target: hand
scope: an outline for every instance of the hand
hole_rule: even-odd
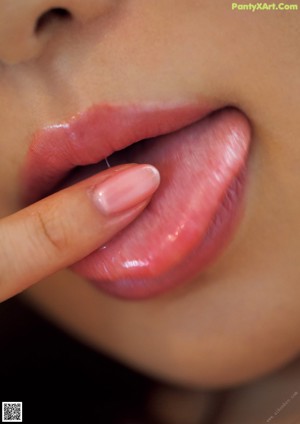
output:
[[[0,302],[20,292],[49,275],[74,263],[83,258],[98,248],[131,222],[141,213],[148,203],[159,184],[159,173],[155,168],[149,165],[126,165],[118,167],[111,168],[73,186],[60,191],[7,217],[0,220]]]

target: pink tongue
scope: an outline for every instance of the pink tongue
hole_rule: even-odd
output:
[[[173,269],[189,255],[202,241],[217,211],[230,184],[245,164],[250,138],[249,124],[243,114],[233,109],[225,109],[183,129],[170,134],[145,141],[141,149],[139,142],[131,148],[130,162],[154,164],[161,172],[161,185],[147,208],[139,218],[106,245],[73,266],[73,269],[89,279],[106,284],[115,283],[129,285],[134,280],[143,280],[151,278],[158,278]]]

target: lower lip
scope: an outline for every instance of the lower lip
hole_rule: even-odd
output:
[[[157,161],[149,154],[144,162],[154,164],[160,170],[165,191],[158,190],[148,208],[138,219],[107,244],[72,266],[72,270],[85,278],[102,291],[117,297],[134,300],[151,298],[185,283],[194,281],[206,267],[216,261],[232,238],[242,218],[245,205],[245,188],[247,180],[247,161],[250,142],[250,129],[248,121],[239,111],[230,114],[222,113],[216,124],[211,124],[203,135],[199,134],[199,143],[215,138],[219,138],[216,143],[216,151],[213,144],[209,155],[203,153],[206,163],[198,166],[203,166],[204,181],[200,178],[198,190],[196,175],[190,174],[190,187],[180,187],[180,177],[178,186],[171,181],[168,186],[168,179],[172,180],[172,174],[168,167],[168,158],[162,155]],[[174,203],[179,210],[174,219],[174,214],[170,212],[170,223],[167,214],[168,190],[180,194],[182,200],[176,201],[170,200],[170,209]],[[230,137],[236,138],[236,151],[232,151]],[[224,151],[222,144],[222,137],[230,148]],[[184,212],[186,198],[190,200],[187,213]],[[133,162],[138,162],[139,153],[133,157]],[[183,158],[177,166],[186,166]],[[189,192],[194,192],[195,202],[190,197]],[[213,155],[220,150],[220,157],[214,158]],[[233,159],[224,158],[227,154],[232,155]],[[199,163],[203,160],[200,149]],[[161,227],[161,222],[167,223],[165,227]],[[213,174],[217,169],[218,174],[215,178]],[[163,138],[158,143],[160,149]],[[181,138],[185,134],[183,128]],[[203,132],[200,125],[198,130]],[[241,139],[239,148],[239,134]],[[164,216],[160,216],[161,209]]]

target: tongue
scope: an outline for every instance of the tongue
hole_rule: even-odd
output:
[[[161,185],[149,205],[140,217],[107,244],[73,266],[74,270],[90,280],[94,280],[100,286],[111,286],[112,292],[114,285],[131,286],[138,281],[141,286],[149,281],[153,284],[160,284],[168,274],[182,263],[204,239],[229,187],[245,165],[250,139],[249,123],[243,114],[233,109],[223,109],[198,122],[171,134],[147,140],[132,146],[129,161],[139,163],[149,163],[157,167],[161,175]]]

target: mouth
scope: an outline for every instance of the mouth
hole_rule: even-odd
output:
[[[107,162],[111,166],[127,163],[150,163],[160,171],[161,185],[143,214],[109,242],[70,268],[108,294],[127,299],[140,299],[152,297],[192,279],[217,258],[232,237],[242,216],[247,170],[247,161],[251,137],[250,124],[243,113],[233,108],[227,107],[216,110],[210,105],[201,106],[194,104],[151,105],[141,106],[104,105],[94,106],[85,112],[72,118],[68,122],[49,126],[35,134],[27,155],[21,176],[24,203],[28,204],[107,168]]]

